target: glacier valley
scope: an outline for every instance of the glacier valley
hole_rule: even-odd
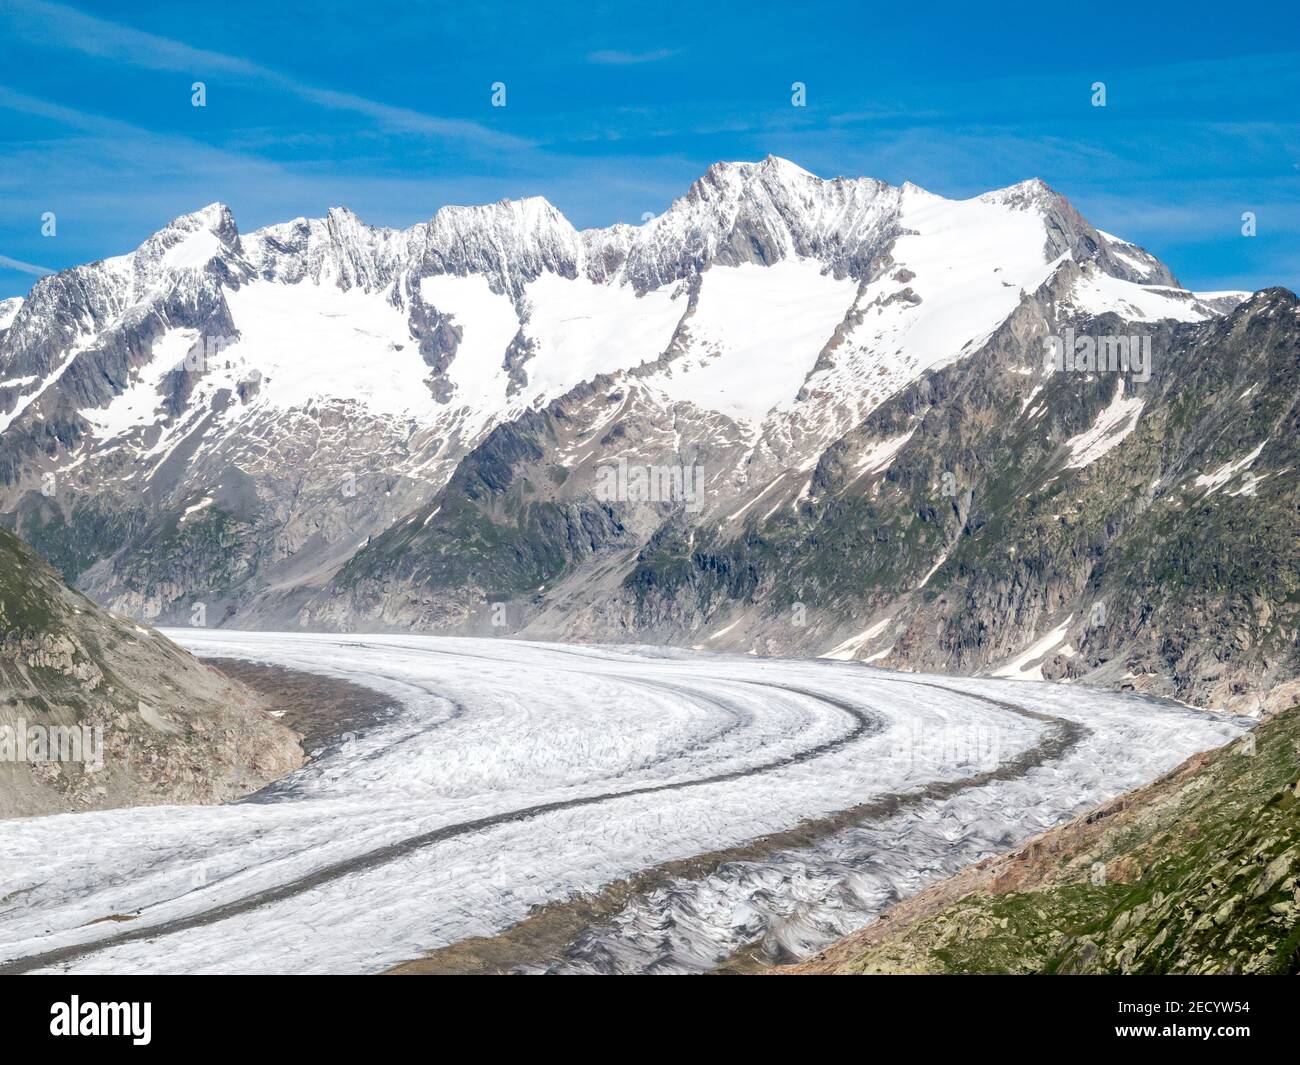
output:
[[[807,955],[926,885],[1174,767],[1193,753],[1231,741],[1253,722],[1135,695],[1025,681],[930,676],[881,670],[855,662],[783,659],[636,646],[563,645],[485,638],[257,633],[189,629],[166,634],[200,656],[237,658],[346,679],[392,698],[395,712],[247,800],[219,806],[150,807],[1,821],[0,972],[344,973],[382,971],[471,937],[495,937],[547,904],[595,893],[646,868],[740,846],[792,827],[876,804],[892,812],[851,818],[803,848],[778,848],[631,896],[614,917],[586,929],[557,957],[520,969],[579,972],[701,972],[749,947],[783,960]]]

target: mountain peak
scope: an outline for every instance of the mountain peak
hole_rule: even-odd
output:
[[[325,221],[325,225],[333,240],[342,245],[353,246],[369,245],[385,239],[393,231],[369,225],[348,207],[342,205],[329,208]]]
[[[1034,177],[1006,187],[985,193],[977,198],[983,202],[993,203],[1022,208],[1037,205],[1050,205],[1067,202],[1065,198],[1040,178]]]
[[[557,227],[573,231],[573,227],[562,213],[543,196],[530,196],[516,199],[504,198],[489,204],[475,205],[446,205],[438,209],[428,225],[434,230],[450,228],[459,230],[485,226],[496,228],[505,227],[518,230]]]
[[[344,205],[338,205],[328,209],[327,214],[327,218],[332,220],[335,219],[352,223],[356,223],[366,225],[360,217],[350,208]]]
[[[133,261],[142,283],[151,284],[161,273],[178,270],[201,269],[214,258],[227,253],[239,254],[241,250],[239,232],[232,213],[225,203],[214,202],[198,210],[175,218],[166,226],[143,242],[134,254]]]
[[[179,216],[167,224],[163,231],[174,230],[191,233],[201,231],[213,233],[225,240],[227,236],[233,237],[239,235],[233,214],[228,205],[219,201],[215,201],[195,211]]]
[[[825,180],[785,158],[771,154],[758,161],[720,161],[710,164],[698,181],[707,181],[714,184],[725,184],[733,181],[743,186],[755,180],[775,179],[780,182],[805,181],[825,182]]]
[[[825,180],[789,160],[769,153],[758,166],[769,171],[785,176],[810,179],[820,181]]]

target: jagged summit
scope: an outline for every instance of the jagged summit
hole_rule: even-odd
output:
[[[1061,196],[1038,176],[1005,187],[982,194],[980,198],[995,202],[1011,200],[1027,200],[1031,201],[1047,198],[1056,198]]]
[[[234,216],[229,207],[221,203],[213,203],[197,211],[178,217],[162,230],[144,242],[134,255],[134,265],[147,264],[153,255],[161,255],[161,261],[156,264],[162,271],[203,267],[210,259],[223,253],[240,254],[240,236]]]
[[[188,229],[205,228],[215,232],[225,232],[234,226],[234,216],[228,205],[219,201],[215,201],[202,208],[173,220],[168,228]]]
[[[950,200],[908,182],[896,187],[873,178],[821,178],[785,158],[770,155],[757,162],[716,162],[661,214],[638,225],[619,224],[577,231],[559,209],[541,196],[439,208],[429,220],[403,229],[372,226],[346,206],[331,207],[323,218],[300,218],[240,234],[230,207],[218,202],[174,219],[131,253],[84,268],[133,273],[136,297],[144,297],[151,285],[177,271],[216,272],[232,279],[247,271],[264,279],[293,283],[308,277],[317,282],[377,292],[406,279],[439,274],[488,276],[492,288],[520,303],[525,287],[545,273],[628,284],[643,292],[687,278],[712,265],[770,264],[792,258],[811,258],[842,274],[863,277],[897,237],[920,229],[937,209],[969,202],[1012,211],[1032,210],[1043,217],[1043,241],[1054,257],[1070,252],[1077,261],[1100,259],[1107,273],[1138,283],[1176,285],[1173,275],[1141,248],[1092,229],[1062,196],[1037,177],[963,201]],[[1008,219],[1005,240],[1016,240],[1014,220]]]

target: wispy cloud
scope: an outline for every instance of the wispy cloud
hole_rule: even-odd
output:
[[[36,276],[44,276],[54,274],[53,270],[33,264],[28,263],[0,254],[0,268],[5,268]]]
[[[54,47],[60,47],[146,69],[189,73],[199,78],[224,74],[277,89],[324,108],[362,115],[389,129],[463,141],[490,148],[515,151],[533,146],[527,140],[471,121],[443,117],[385,103],[354,94],[313,85],[244,58],[191,45],[83,13],[71,7],[37,0],[11,0],[0,12],[23,38]]]
[[[0,85],[0,109],[8,110],[50,120],[82,131],[106,134],[131,134],[150,135],[147,131],[125,122],[75,109]]]
[[[626,66],[657,62],[679,54],[679,49],[662,48],[641,52],[635,52],[613,49],[598,50],[588,53],[587,58],[589,62],[600,65]]]
[[[294,169],[291,164],[213,145],[183,135],[158,133],[112,117],[75,109],[0,85],[0,110],[42,118],[76,131],[78,135],[8,145],[0,178],[0,198],[7,214],[30,217],[52,208],[97,218],[95,228],[118,233],[128,221],[136,239],[157,229],[169,219],[214,199],[237,200],[262,222],[282,221],[302,208],[304,200],[320,209],[337,204],[378,205],[409,216],[409,221],[428,217],[437,206],[452,199],[473,202],[469,184],[432,178]],[[479,181],[483,196],[518,194],[508,183]],[[61,250],[75,238],[60,231]],[[105,250],[120,251],[127,245],[115,244]],[[132,189],[131,196],[122,196],[124,186]]]

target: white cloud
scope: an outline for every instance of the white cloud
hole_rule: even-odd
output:
[[[38,276],[46,276],[55,272],[50,269],[11,258],[0,254],[0,267],[6,268]]]
[[[614,49],[592,51],[586,56],[589,62],[600,65],[633,65],[656,62],[677,55],[680,50],[663,48],[642,52],[632,52]]]

